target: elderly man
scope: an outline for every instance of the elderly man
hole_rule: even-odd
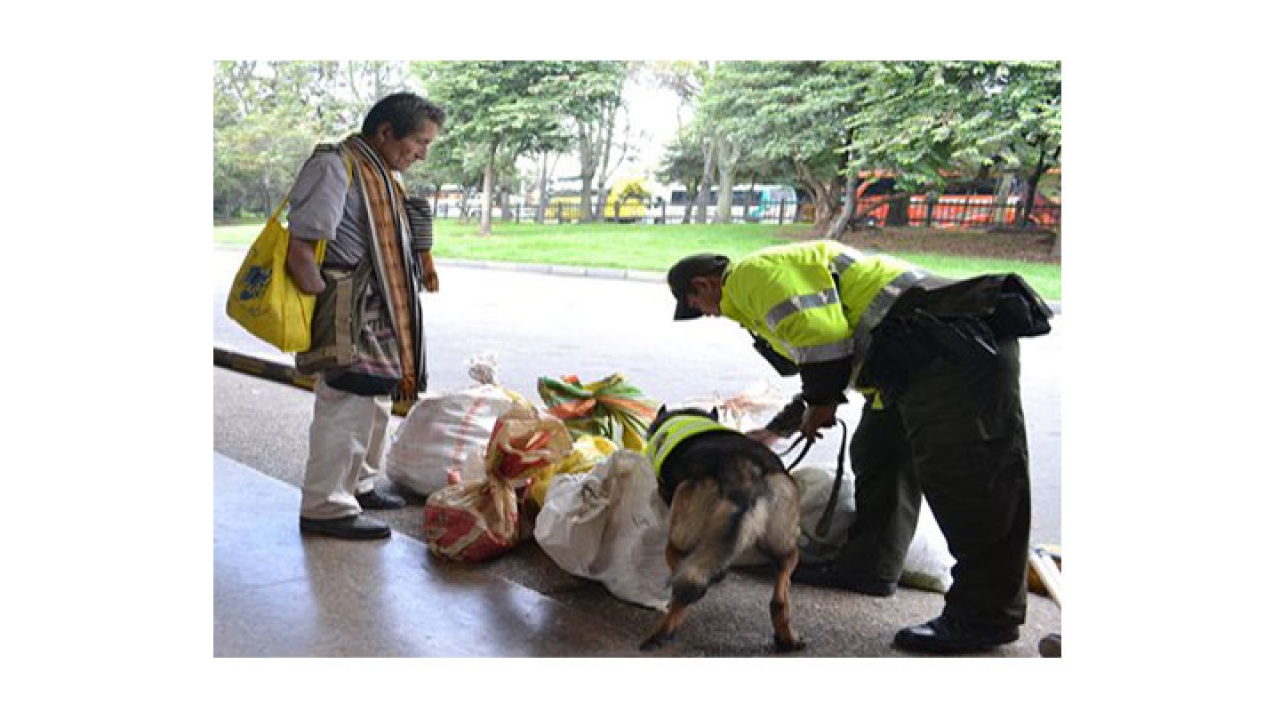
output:
[[[300,530],[348,539],[372,539],[390,536],[387,524],[364,516],[362,510],[402,507],[405,501],[376,489],[374,480],[380,473],[391,400],[413,398],[427,386],[419,290],[438,291],[439,284],[432,260],[429,206],[406,197],[398,175],[425,158],[444,121],[444,110],[415,94],[398,92],[381,99],[366,115],[361,131],[336,144],[320,144],[301,169],[290,197],[288,273],[305,293],[319,294],[310,350],[297,356],[299,371],[319,372],[300,512]],[[334,347],[351,344],[352,333],[368,340],[375,352],[372,359],[363,355],[354,364]],[[324,308],[349,307],[353,296],[359,304],[353,312],[323,312]],[[323,263],[316,263],[316,244],[326,239]],[[343,318],[357,317],[357,327],[336,328]]]
[[[819,241],[764,248],[736,262],[719,255],[694,255],[674,264],[667,277],[676,302],[676,321],[710,315],[733,319],[754,336],[757,348],[782,374],[800,374],[803,391],[791,408],[750,436],[768,443],[797,430],[810,439],[832,424],[847,387],[867,396],[849,452],[855,479],[856,517],[840,556],[829,566],[798,568],[795,580],[885,597],[894,593],[916,525],[922,494],[930,503],[957,563],[941,616],[897,633],[895,643],[906,650],[930,653],[974,652],[1016,640],[1026,610],[1026,567],[1030,520],[1029,465],[1019,386],[1019,338],[1049,332],[1050,309],[1017,275],[989,275],[958,282],[933,277],[887,256],[866,256],[838,242]]]

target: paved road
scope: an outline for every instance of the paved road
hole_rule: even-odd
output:
[[[587,382],[619,371],[649,396],[674,406],[690,399],[733,396],[753,384],[770,381],[786,397],[799,390],[798,379],[779,379],[751,348],[747,336],[731,321],[711,319],[680,323],[671,322],[672,300],[663,283],[469,267],[441,264],[442,293],[424,296],[431,393],[472,385],[466,373],[469,357],[491,353],[497,358],[499,382],[535,401],[538,377],[576,374]],[[219,451],[285,481],[298,485],[305,456],[305,430],[309,417],[310,395],[283,387],[280,391],[263,389],[264,381],[241,382],[228,380],[215,381],[215,445]],[[1061,542],[1061,444],[1060,399],[1064,320],[1059,317],[1050,336],[1023,342],[1023,393],[1032,462],[1033,500],[1032,542]],[[224,316],[226,291],[244,251],[215,248],[212,261],[213,344],[289,362],[289,358],[249,335]],[[236,432],[236,414],[249,408],[278,415],[279,437],[242,437]],[[834,464],[836,442],[829,439],[815,447],[808,458],[810,462]],[[840,412],[853,429],[860,401]],[[251,395],[270,393],[271,404],[255,403]]]

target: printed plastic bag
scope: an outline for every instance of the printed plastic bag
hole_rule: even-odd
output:
[[[534,537],[541,547],[561,568],[577,576],[602,582],[614,596],[629,602],[656,609],[664,609],[669,599],[669,572],[665,558],[668,529],[668,511],[658,492],[651,466],[642,454],[621,448],[587,474],[561,475],[551,487],[535,524]]]
[[[316,296],[302,293],[286,269],[290,233],[279,221],[280,214],[288,201],[287,197],[271,216],[246,255],[231,285],[226,304],[226,313],[250,333],[284,352],[293,353],[308,350],[311,344],[311,325]],[[316,246],[316,264],[323,260],[326,242],[322,239]]]
[[[472,358],[468,372],[479,384],[473,387],[420,400],[399,425],[391,442],[385,461],[387,477],[395,483],[424,496],[446,487],[450,473],[464,474],[464,468],[469,456],[482,455],[489,441],[498,418],[517,404],[527,402],[517,394],[497,385],[492,357]]]
[[[575,437],[586,435],[602,436],[627,449],[639,451],[644,450],[646,430],[656,415],[658,404],[644,396],[640,390],[626,381],[622,374],[615,374],[601,380],[583,385],[577,376],[571,375],[560,378],[543,377],[538,380],[538,392],[551,414],[563,420]]]
[[[519,514],[517,494],[541,468],[562,460],[572,449],[572,439],[561,421],[526,405],[517,404],[501,416],[496,423],[485,453],[483,476],[452,484],[431,494],[424,508],[424,529],[430,551],[437,556],[476,562],[490,559],[510,549],[519,539]]]

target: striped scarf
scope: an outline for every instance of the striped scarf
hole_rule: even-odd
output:
[[[426,376],[421,328],[421,308],[413,271],[414,262],[411,231],[405,212],[405,194],[399,182],[386,167],[378,153],[357,133],[343,141],[343,146],[354,161],[354,178],[360,183],[365,201],[371,239],[369,250],[376,278],[391,319],[398,345],[403,375],[393,398],[397,400],[416,398],[417,393],[425,389]]]

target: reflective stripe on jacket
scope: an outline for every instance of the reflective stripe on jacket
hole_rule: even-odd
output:
[[[816,241],[771,247],[754,253],[729,266],[723,286],[720,312],[754,334],[764,338],[776,351],[800,365],[852,358],[857,367],[865,350],[864,343],[855,343],[855,333],[863,337],[884,314],[879,307],[890,305],[897,295],[924,275],[901,261],[885,256],[865,255],[834,241]],[[867,314],[877,315],[861,333],[856,333]]]

